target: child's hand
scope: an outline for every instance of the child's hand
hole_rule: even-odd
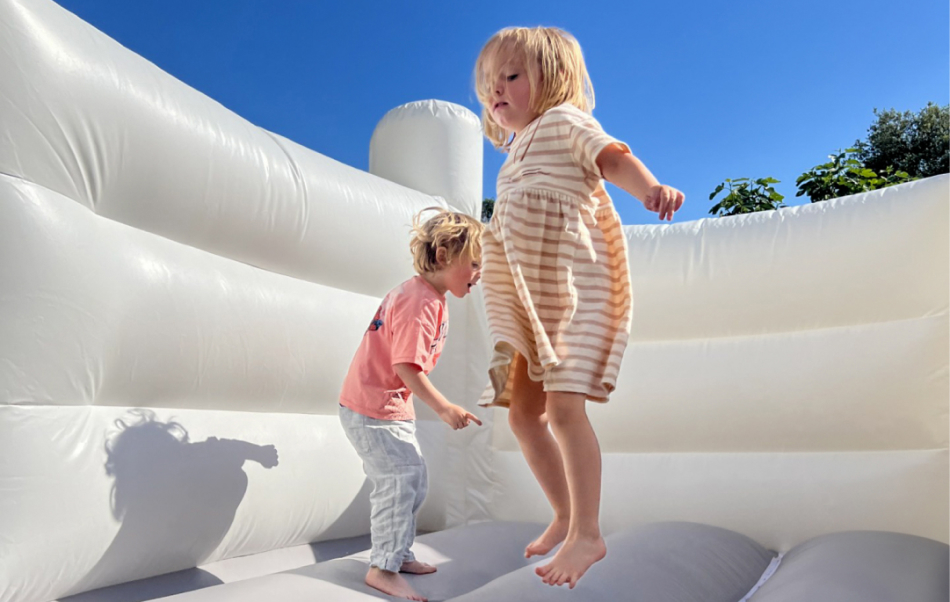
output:
[[[271,445],[260,446],[257,451],[256,456],[254,459],[260,463],[264,468],[268,469],[278,465],[278,454],[274,444],[269,444]]]
[[[644,206],[648,211],[658,212],[660,221],[667,220],[672,220],[674,212],[680,209],[684,201],[684,194],[680,191],[669,186],[658,184],[652,187],[644,202]]]
[[[478,418],[461,407],[454,404],[449,404],[446,408],[439,413],[439,417],[451,427],[455,430],[463,428],[474,422],[480,426],[483,424]]]

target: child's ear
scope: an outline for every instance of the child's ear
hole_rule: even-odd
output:
[[[444,267],[448,263],[447,258],[447,249],[444,247],[438,247],[436,250],[436,261],[438,265]]]

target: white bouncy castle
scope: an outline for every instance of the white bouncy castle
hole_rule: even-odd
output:
[[[259,128],[166,74],[48,0],[0,0],[0,598],[3,602],[92,601],[350,601],[387,599],[363,584],[369,526],[368,481],[337,420],[337,394],[349,361],[383,294],[412,273],[407,241],[412,214],[435,204],[478,215],[480,209],[483,141],[475,114],[439,100],[410,103],[383,116],[370,143],[370,173],[361,172]],[[488,336],[479,296],[451,300],[449,344],[433,379],[449,398],[477,413],[486,424],[454,433],[419,404],[419,431],[433,486],[421,513],[416,555],[440,568],[434,575],[409,578],[430,600],[550,600],[680,602],[926,602],[948,600],[948,175],[846,198],[771,212],[677,224],[626,227],[635,295],[633,335],[613,399],[589,410],[604,453],[602,519],[609,554],[571,591],[541,585],[522,550],[551,514],[510,433],[505,411],[475,408],[487,380]]]

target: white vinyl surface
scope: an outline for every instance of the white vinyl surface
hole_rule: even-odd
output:
[[[0,478],[0,601],[41,602],[130,580],[368,532],[368,484],[335,416],[339,384],[382,295],[413,272],[407,243],[411,217],[424,207],[445,206],[476,215],[480,209],[483,143],[477,117],[466,108],[439,101],[416,101],[382,116],[370,146],[370,173],[358,171],[257,127],[155,67],[49,0],[0,0]],[[948,541],[948,175],[857,196],[773,212],[671,225],[627,226],[635,300],[633,336],[612,401],[589,408],[604,454],[602,523],[608,532],[662,520],[696,521],[737,531],[780,550],[818,534],[850,529],[890,530]],[[491,519],[545,521],[550,511],[508,428],[505,411],[476,409],[486,425],[453,432],[420,406],[420,436],[433,483],[419,525],[430,532]],[[451,298],[449,339],[433,380],[451,400],[471,408],[487,383],[488,335],[479,291],[462,300]]]

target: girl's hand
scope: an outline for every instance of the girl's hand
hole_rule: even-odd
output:
[[[274,445],[270,444],[271,445],[260,446],[256,451],[256,457],[253,458],[261,464],[264,468],[268,469],[278,465],[278,453]]]
[[[615,143],[607,146],[599,154],[596,161],[604,179],[616,185],[641,201],[647,210],[659,213],[659,220],[671,220],[674,213],[682,206],[684,199],[683,193],[671,187],[659,184],[657,180],[641,161],[631,154],[627,147]]]
[[[480,426],[483,424],[478,418],[461,407],[454,404],[449,404],[439,413],[439,417],[451,427],[455,430],[464,428],[470,424],[470,422],[474,422]]]
[[[657,184],[652,187],[643,203],[645,208],[650,211],[657,212],[661,221],[666,220],[671,221],[674,213],[681,208],[685,198],[682,192],[669,186]]]

